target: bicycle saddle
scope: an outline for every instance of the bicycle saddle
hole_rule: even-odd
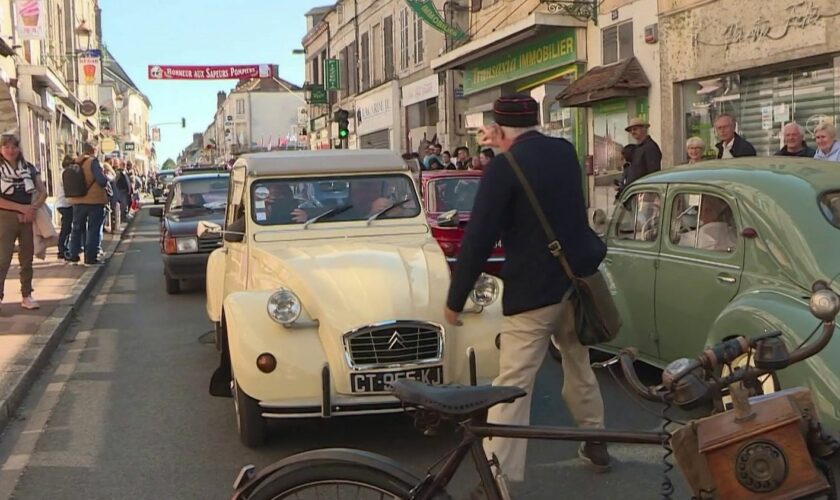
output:
[[[393,394],[405,404],[421,407],[447,415],[458,416],[468,415],[491,407],[499,403],[512,401],[526,395],[526,391],[518,387],[502,386],[464,386],[458,385],[436,386],[425,384],[414,380],[402,379],[392,383]]]

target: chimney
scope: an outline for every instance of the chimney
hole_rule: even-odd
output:
[[[221,108],[226,100],[226,93],[223,91],[219,91],[217,94],[217,109]]]

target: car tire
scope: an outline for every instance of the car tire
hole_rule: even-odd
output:
[[[759,380],[760,386],[750,388],[750,396],[756,396],[775,393],[781,389],[778,378],[774,372]],[[731,375],[730,365],[734,368],[745,366],[748,361],[750,366],[754,367],[754,352],[739,356],[728,366],[724,366],[721,370],[720,377]],[[721,411],[725,411],[732,408],[731,396],[724,395],[715,402],[715,409]]]
[[[233,392],[235,410],[237,421],[237,427],[240,439],[243,444],[250,448],[257,448],[265,443],[267,436],[267,424],[266,419],[262,417],[261,410],[257,401],[246,394],[239,388],[234,377],[231,383]]]
[[[181,292],[180,280],[172,278],[169,274],[165,273],[164,277],[165,277],[166,290],[167,294],[173,295],[178,294]]]

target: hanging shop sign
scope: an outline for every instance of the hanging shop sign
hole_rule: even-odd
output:
[[[551,35],[505,49],[502,54],[485,59],[476,64],[467,66],[464,72],[464,94],[466,95],[514,81],[574,62],[577,58],[576,35],[573,29],[562,29]]]
[[[131,152],[135,151],[135,143],[133,142],[126,142],[125,144],[124,142],[123,150],[126,152]]]
[[[78,66],[79,82],[88,85],[102,85],[101,54],[100,50],[88,50],[80,52],[78,59]]]
[[[340,90],[340,63],[338,59],[326,59],[324,71],[326,89],[330,91],[336,90]]]
[[[432,0],[405,0],[408,5],[417,15],[420,18],[435,29],[456,40],[463,39],[466,35],[459,27],[448,24],[441,16]]]
[[[239,65],[217,66],[186,66],[148,65],[148,78],[152,80],[201,80],[234,79],[267,78],[271,76],[271,69],[269,65]]]
[[[113,153],[116,149],[117,145],[115,140],[111,137],[107,137],[102,139],[100,143],[100,149],[103,154],[109,154]]]
[[[46,33],[47,10],[45,0],[18,0],[16,4],[17,20],[18,18],[17,28],[18,34],[21,40],[44,40]]]
[[[79,110],[82,115],[88,117],[95,115],[98,109],[96,103],[91,100],[86,100],[81,103]]]

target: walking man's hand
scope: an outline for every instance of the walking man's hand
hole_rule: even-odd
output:
[[[462,322],[460,318],[460,313],[452,310],[445,306],[444,314],[446,322],[452,325],[457,326],[462,326]]]

